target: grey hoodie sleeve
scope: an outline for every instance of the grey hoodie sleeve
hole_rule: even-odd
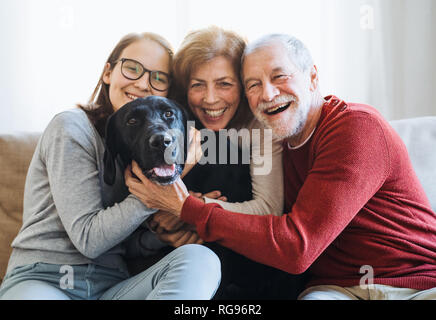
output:
[[[89,258],[94,259],[124,240],[151,214],[157,210],[147,208],[134,196],[130,195],[121,202],[105,208],[102,201],[103,191],[102,185],[101,156],[95,135],[95,132],[88,121],[84,121],[77,117],[68,116],[68,113],[61,113],[51,123],[42,138],[41,153],[49,178],[50,188],[56,209],[65,230],[73,244],[81,254]]]

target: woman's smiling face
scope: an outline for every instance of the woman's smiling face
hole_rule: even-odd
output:
[[[110,64],[106,64],[106,70],[103,76],[103,82],[109,85],[109,98],[115,111],[127,103],[139,97],[144,97],[152,95],[163,96],[167,96],[168,91],[158,91],[152,88],[149,82],[149,73],[145,72],[143,76],[137,80],[130,80],[123,76],[121,72],[121,61],[118,61],[113,69],[110,69]],[[127,46],[122,52],[119,59],[124,58],[135,60],[139,62],[146,68],[150,70],[164,72],[170,74],[170,58],[168,52],[159,44],[153,40],[145,39],[141,39]]]
[[[200,65],[192,71],[187,92],[188,103],[191,110],[207,129],[217,131],[225,128],[236,112],[240,102],[241,88],[237,74],[229,60],[222,56],[218,56],[207,62]]]

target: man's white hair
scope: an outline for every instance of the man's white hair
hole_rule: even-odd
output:
[[[299,69],[303,72],[312,67],[314,63],[311,55],[309,51],[305,45],[298,39],[293,36],[285,34],[268,34],[248,44],[245,49],[242,56],[242,65],[246,56],[263,47],[265,47],[277,42],[282,44],[287,51],[292,62],[294,62]]]

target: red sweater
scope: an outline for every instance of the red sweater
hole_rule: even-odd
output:
[[[285,209],[286,214],[280,217],[272,215],[260,216],[229,212],[214,204],[204,204],[191,196],[185,201],[181,215],[182,220],[196,225],[199,235],[206,241],[217,241],[223,245],[254,260],[294,274],[303,273],[307,268],[312,277],[309,286],[324,284],[347,286],[359,285],[362,274],[359,269],[365,265],[372,266],[374,274],[373,283],[421,290],[436,287],[436,216],[412,167],[406,148],[401,139],[376,110],[368,106],[344,102],[331,95],[325,104],[315,131],[309,141],[299,149],[293,150],[284,145]]]

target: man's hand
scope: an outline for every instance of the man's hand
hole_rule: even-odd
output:
[[[201,244],[204,242],[195,231],[187,230],[186,231],[183,227],[181,230],[174,232],[168,232],[164,231],[161,233],[157,233],[158,238],[169,245],[172,246],[176,248],[186,244]]]
[[[130,192],[149,208],[153,208],[169,212],[174,215],[179,216],[181,212],[184,202],[189,195],[188,191],[180,178],[176,180],[173,184],[164,186],[158,185],[148,180],[143,174],[137,163],[133,160],[132,166],[128,166],[125,171],[125,182]],[[132,171],[136,175],[137,179],[133,176]]]

